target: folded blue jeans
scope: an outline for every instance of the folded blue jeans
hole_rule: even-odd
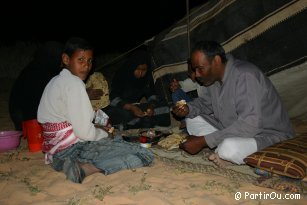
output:
[[[149,166],[153,161],[154,157],[153,153],[149,149],[141,147],[139,144],[127,142],[123,140],[121,136],[118,136],[113,139],[108,138],[102,139],[99,141],[93,141],[79,142],[70,147],[69,148],[58,153],[53,156],[53,163],[51,164],[54,169],[58,171],[62,171],[65,160],[67,159],[78,162],[85,163],[89,163],[102,170],[105,175],[111,174],[124,169],[131,169],[145,166]]]

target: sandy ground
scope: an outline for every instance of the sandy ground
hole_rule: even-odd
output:
[[[197,205],[204,204],[208,205],[219,204],[307,204],[306,196],[298,195],[301,199],[281,199],[287,197],[295,197],[294,195],[290,195],[267,188],[258,187],[248,183],[240,182],[212,174],[208,174],[193,172],[171,166],[155,159],[153,166],[141,168],[134,170],[125,170],[107,176],[97,173],[86,178],[82,184],[76,184],[66,180],[64,174],[53,170],[49,166],[44,164],[43,155],[40,151],[35,153],[28,152],[26,140],[22,139],[20,147],[16,150],[4,153],[0,153],[0,205],[21,205],[28,204],[61,205],[78,205],[105,204],[110,205],[114,204],[129,205],[137,204],[142,205]],[[12,130],[13,126],[8,114],[8,94],[10,82],[5,82],[7,86],[1,86],[0,105],[0,130]],[[239,197],[241,193],[241,199],[235,200],[236,192]],[[270,196],[276,198],[271,200]]]

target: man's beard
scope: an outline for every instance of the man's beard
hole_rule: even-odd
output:
[[[213,82],[212,82],[207,79],[203,77],[196,77],[197,83],[198,81],[200,85],[208,87],[206,86],[209,86],[213,84]]]

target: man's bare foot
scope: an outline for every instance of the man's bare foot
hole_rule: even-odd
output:
[[[205,158],[209,158],[210,155],[214,154],[214,151],[207,147],[208,148],[205,148],[202,150]]]
[[[208,158],[209,160],[213,162],[218,166],[222,168],[226,168],[224,167],[232,165],[234,164],[230,162],[225,160],[221,159],[217,153],[215,153],[211,154]]]

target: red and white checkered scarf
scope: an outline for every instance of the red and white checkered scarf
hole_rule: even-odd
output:
[[[45,163],[48,164],[52,163],[52,161],[53,155],[69,147],[79,141],[79,140],[75,135],[71,124],[67,122],[62,122],[60,123],[43,123],[42,125],[43,131],[43,135],[44,139],[42,148],[45,153]]]

